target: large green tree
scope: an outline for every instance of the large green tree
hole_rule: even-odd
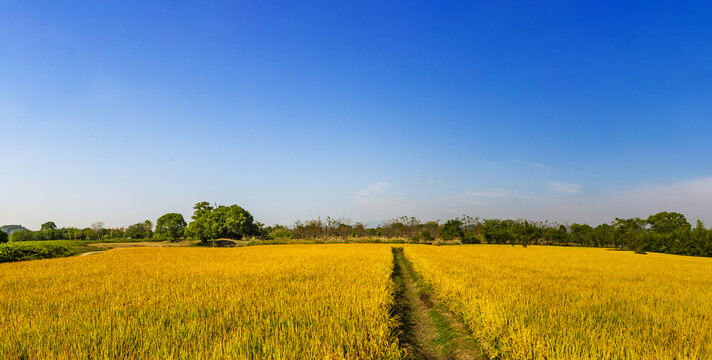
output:
[[[646,244],[649,251],[681,254],[689,254],[694,251],[694,244],[692,244],[690,235],[691,225],[682,214],[674,212],[660,212],[647,218],[647,222],[650,227],[650,235]]]
[[[444,240],[463,239],[464,235],[462,228],[462,221],[458,218],[452,219],[447,221],[442,227],[440,234],[440,239]]]
[[[187,225],[182,214],[176,213],[168,213],[158,218],[156,223],[155,236],[162,239],[175,240],[182,239],[184,236],[184,232]]]
[[[691,224],[686,219],[684,215],[676,212],[660,212],[656,214],[648,217],[647,222],[650,226],[650,229],[659,233],[673,233],[680,230],[691,230]]]
[[[1,230],[0,231],[0,243],[3,243],[8,242],[9,238],[8,234],[5,232]]]
[[[206,202],[199,202],[194,207],[193,221],[189,224],[186,230],[186,235],[190,237],[204,242],[221,238],[234,239],[241,239],[246,236],[252,236],[259,235],[259,229],[252,216],[249,212],[237,205],[224,206],[222,205],[215,207],[211,206]]]

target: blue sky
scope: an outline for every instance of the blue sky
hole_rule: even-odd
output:
[[[194,203],[201,201],[242,205],[264,224],[288,223],[327,215],[371,222],[402,215],[442,220],[459,215],[597,223],[669,210],[712,223],[712,124],[712,5],[692,2],[545,2],[483,1],[479,2],[345,1],[276,2],[264,1],[192,3],[114,1],[17,2],[0,0],[0,155],[4,169],[0,181],[0,223],[37,227],[49,219],[61,226],[87,226],[98,219],[110,226],[127,225],[177,211],[189,217]]]

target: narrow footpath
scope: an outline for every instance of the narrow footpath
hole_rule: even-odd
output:
[[[407,351],[408,359],[438,360],[442,359],[455,360],[477,360],[486,358],[480,346],[467,329],[443,304],[439,303],[423,285],[418,276],[405,258],[402,248],[393,247],[394,265],[393,279],[397,288],[394,312],[398,319],[399,340],[403,348]]]

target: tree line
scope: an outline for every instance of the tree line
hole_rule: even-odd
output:
[[[498,219],[482,219],[465,215],[449,220],[441,224],[440,220],[423,222],[416,218],[404,216],[388,220],[375,227],[366,227],[362,222],[353,223],[348,219],[330,218],[295,222],[292,226],[278,225],[262,228],[263,236],[268,239],[286,240],[291,239],[313,239],[340,238],[344,240],[376,237],[393,238],[401,238],[408,242],[431,243],[437,240],[456,241],[466,244],[506,244],[526,246],[532,244],[545,245],[600,247],[608,247],[634,251],[639,253],[654,252],[683,255],[712,257],[712,229],[707,229],[702,221],[698,220],[694,228],[682,214],[674,212],[660,212],[645,219],[637,218],[617,218],[609,224],[604,223],[594,227],[584,223],[563,224],[541,221]]]
[[[256,237],[265,238],[264,225],[255,221],[250,213],[237,205],[224,206],[220,205],[211,206],[208,202],[199,202],[194,207],[195,212],[189,225],[184,219],[183,215],[178,213],[167,213],[157,219],[155,226],[151,220],[147,220],[137,223],[126,228],[105,228],[103,222],[96,222],[84,229],[72,227],[58,228],[54,222],[50,221],[43,223],[39,231],[33,231],[25,229],[13,232],[8,236],[5,231],[0,231],[0,243],[9,241],[13,242],[30,241],[65,240],[83,240],[92,241],[130,239],[180,240],[187,239],[194,239],[206,243],[222,238],[231,239],[241,239],[245,237]]]
[[[207,202],[198,202],[193,208],[194,212],[188,224],[180,213],[168,213],[157,219],[155,226],[149,219],[124,228],[105,228],[103,222],[97,222],[86,228],[58,228],[52,221],[44,223],[39,231],[22,230],[13,232],[8,236],[0,230],[0,241],[61,240],[144,239],[171,240],[194,239],[207,244],[219,239],[236,239],[253,238],[284,241],[292,239],[332,239],[346,241],[363,241],[367,239],[401,239],[408,242],[429,243],[440,241],[469,244],[553,245],[568,246],[608,247],[635,251],[639,253],[652,252],[698,256],[712,256],[712,229],[707,229],[699,219],[694,228],[682,214],[674,212],[660,212],[645,219],[637,218],[617,218],[612,222],[594,227],[582,223],[564,224],[526,220],[486,219],[465,215],[442,222],[438,220],[424,222],[415,217],[403,216],[387,220],[376,226],[368,226],[360,222],[353,222],[349,219],[328,217],[296,222],[292,225],[280,225],[266,226],[256,221],[248,211],[237,205],[211,205]]]

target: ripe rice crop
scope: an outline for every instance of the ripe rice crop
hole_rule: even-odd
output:
[[[604,249],[531,246],[527,248],[491,245],[444,247],[405,245],[405,255],[426,282],[432,286],[434,293],[465,321],[472,331],[488,348],[489,355],[508,359],[712,359],[712,259],[658,254],[641,255]]]
[[[149,248],[116,249],[100,255],[4,264],[0,264],[0,359],[25,358],[59,359],[76,358],[111,359],[152,359],[156,358],[195,359],[229,358],[233,359],[401,359],[404,355],[392,330],[393,322],[388,313],[393,304],[392,259],[390,247],[378,245],[278,245],[229,249],[197,248]]]

